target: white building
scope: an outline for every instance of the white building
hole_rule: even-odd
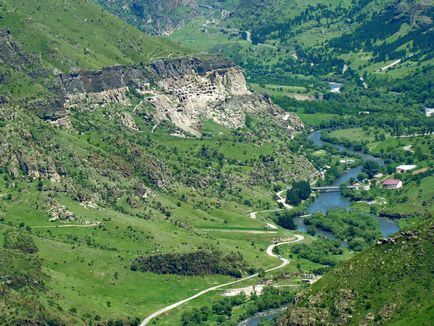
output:
[[[410,171],[416,168],[416,165],[400,165],[396,167],[396,172],[401,173],[409,172]]]
[[[431,117],[434,113],[434,108],[425,108],[426,117]]]

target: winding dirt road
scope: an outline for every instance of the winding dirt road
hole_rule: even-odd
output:
[[[254,278],[258,276],[257,273],[238,280],[223,284],[208,288],[186,299],[177,302],[159,310],[153,313],[144,319],[140,325],[140,326],[144,326],[149,324],[153,319],[171,310],[183,304],[193,300],[207,293],[221,288],[230,285],[235,284]],[[264,272],[270,272],[284,267],[290,263],[290,260],[282,257],[280,255],[276,255],[273,251],[275,247],[287,244],[299,242],[303,240],[305,236],[299,235],[295,235],[295,239],[290,241],[283,242],[271,245],[267,248],[266,252],[269,256],[278,258],[283,262],[278,266],[267,270]]]
[[[277,202],[281,204],[287,209],[291,209],[294,207],[286,203],[286,198],[281,195],[288,190],[285,190],[287,189],[283,190],[282,190],[276,193],[277,198],[278,196]]]

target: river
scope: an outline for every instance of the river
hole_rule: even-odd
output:
[[[270,320],[270,321],[276,316],[284,312],[288,307],[288,305],[286,305],[280,308],[271,309],[266,311],[257,313],[251,317],[243,321],[239,322],[237,326],[256,326],[263,320]]]
[[[326,192],[322,193],[318,193],[313,202],[308,208],[308,214],[319,212],[326,213],[329,209],[338,208],[349,208],[351,203],[347,198],[341,196],[340,192]],[[276,316],[282,312],[285,308],[271,310],[257,314],[239,323],[238,326],[256,326],[264,319],[272,320]],[[379,223],[381,233],[386,237],[391,235],[399,231],[399,227],[391,220],[380,216],[373,216]],[[338,186],[343,183],[347,182],[351,178],[357,178],[361,171],[361,166],[357,166],[357,167],[349,169],[333,183],[333,186]],[[357,152],[340,145],[329,143],[341,151],[341,152],[346,151],[351,153],[360,155],[364,161],[369,160],[375,160],[380,166],[384,166],[384,162],[381,158],[374,157],[368,154]],[[309,138],[317,147],[322,147],[325,143],[321,138],[321,133],[317,131],[309,134]],[[294,219],[299,231],[306,232],[308,227],[303,223],[304,217],[299,217]],[[317,230],[317,235],[322,235],[330,239],[335,240],[336,238],[333,233],[321,230]]]
[[[308,208],[308,214],[319,212],[326,213],[329,209],[338,208],[349,208],[351,202],[345,197],[341,196],[340,192],[326,192],[322,193],[318,193],[313,203]],[[384,217],[374,216],[379,223],[381,233],[386,237],[391,235],[399,231],[399,227],[391,220]],[[356,179],[361,171],[361,165],[348,170],[333,183],[333,186],[338,186],[352,178]],[[346,151],[351,153],[360,155],[364,161],[371,160],[376,161],[380,166],[384,166],[384,161],[381,159],[361,152],[357,152],[340,145],[329,143],[335,147],[341,152]],[[321,133],[317,131],[310,134],[309,138],[316,146],[321,147],[326,143],[321,138]],[[298,218],[294,220],[298,226],[300,231],[306,231],[307,227],[303,222],[303,218]],[[332,233],[323,231],[320,233],[331,239],[336,239]]]

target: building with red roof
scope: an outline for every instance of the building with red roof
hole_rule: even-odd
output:
[[[383,183],[383,188],[386,189],[395,190],[401,188],[403,185],[402,181],[397,179],[385,179]]]

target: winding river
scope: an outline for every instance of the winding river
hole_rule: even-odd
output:
[[[320,211],[318,212],[326,213],[329,209],[338,208],[349,208],[351,202],[345,197],[341,196],[340,192],[329,192],[327,193],[319,193],[312,204],[308,208],[308,215]],[[381,233],[386,237],[391,235],[399,231],[399,227],[391,220],[387,218],[378,216],[374,216],[379,223]],[[340,145],[329,143],[335,147],[341,152],[346,151],[350,153],[360,155],[364,161],[371,160],[376,161],[380,166],[384,166],[384,160],[361,152],[357,152]],[[361,172],[361,165],[348,170],[332,184],[334,186],[338,186],[346,182],[351,178],[356,178]],[[317,131],[310,134],[309,138],[316,146],[321,147],[326,143],[321,138],[321,133]],[[307,227],[303,222],[303,218],[297,218],[295,221],[299,227],[299,231],[306,231]],[[321,232],[330,239],[335,239],[334,234],[327,232]]]
[[[308,208],[308,215],[320,211],[318,212],[326,213],[329,209],[338,208],[349,208],[351,203],[347,198],[341,196],[340,192],[324,192],[317,195],[313,203]],[[274,309],[259,313],[239,323],[238,326],[256,326],[264,319],[272,320],[274,316],[278,315],[286,309],[286,307],[282,308]],[[381,234],[386,237],[391,235],[399,231],[399,227],[391,220],[383,217],[375,216],[373,217],[379,222]],[[338,186],[346,182],[351,178],[356,178],[361,172],[361,165],[348,170],[333,183],[333,186]],[[381,159],[361,152],[357,152],[340,145],[329,143],[328,144],[332,145],[342,152],[345,151],[351,153],[360,155],[364,161],[369,160],[375,160],[380,166],[384,166],[384,161]],[[309,134],[309,138],[317,147],[322,147],[325,143],[321,138],[321,133],[317,131]],[[303,223],[304,217],[294,218],[294,221],[298,227],[298,230],[305,232],[307,231],[307,226]],[[336,238],[333,233],[320,230],[316,234],[325,236],[329,239],[335,240]]]

